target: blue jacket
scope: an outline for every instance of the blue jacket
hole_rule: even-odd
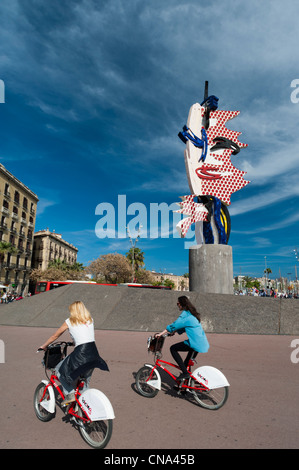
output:
[[[209,344],[207,338],[199,320],[189,311],[184,310],[181,314],[176,321],[166,327],[167,331],[172,332],[178,332],[178,334],[187,333],[188,339],[183,342],[193,349],[198,352],[203,353],[207,352],[209,348]]]

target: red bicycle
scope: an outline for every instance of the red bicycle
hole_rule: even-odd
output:
[[[75,401],[68,404],[63,408],[65,415],[68,415],[75,424],[85,442],[94,448],[100,449],[105,447],[111,438],[113,426],[114,412],[111,403],[104,393],[96,389],[88,388],[84,390],[86,378],[80,376],[75,391]],[[56,374],[54,368],[66,354],[68,346],[73,345],[73,343],[67,342],[61,342],[57,343],[52,343],[47,349],[44,356],[43,363],[45,367],[45,372],[48,380],[43,380],[36,388],[34,395],[34,408],[37,418],[44,422],[50,421],[55,416],[56,410],[56,404],[60,405],[65,398],[62,387]],[[52,371],[49,378],[47,371]],[[64,344],[63,352],[61,349]]]
[[[186,392],[191,393],[197,403],[204,408],[212,410],[216,410],[222,407],[228,399],[229,389],[229,384],[226,378],[222,372],[215,368],[210,366],[204,366],[196,368],[193,373],[190,368],[194,365],[196,352],[193,353],[187,367],[190,377],[183,380],[179,380],[166,367],[166,365],[180,370],[178,365],[162,360],[162,350],[165,337],[158,338],[150,336],[148,339],[148,351],[153,353],[155,358],[155,364],[146,364],[137,371],[135,379],[137,390],[143,396],[149,398],[155,397],[161,389],[161,377],[158,368],[164,370],[176,383],[175,387],[179,394]]]

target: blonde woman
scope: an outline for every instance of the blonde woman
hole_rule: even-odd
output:
[[[82,301],[76,301],[69,306],[70,316],[62,325],[40,348],[45,350],[49,345],[55,341],[68,329],[74,343],[75,349],[64,359],[56,366],[56,373],[60,381],[66,395],[65,399],[62,403],[62,405],[68,404],[75,400],[74,393],[74,388],[78,378],[82,373],[86,378],[87,387],[88,385],[94,368],[99,368],[103,370],[109,370],[107,364],[100,356],[95,343],[94,324],[92,317]]]

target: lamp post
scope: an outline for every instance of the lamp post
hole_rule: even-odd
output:
[[[139,226],[136,239],[134,241],[132,238],[128,227],[126,227],[128,236],[130,240],[130,242],[132,246],[132,282],[134,282],[135,278],[135,247],[139,238],[140,238],[140,234],[142,226],[143,225],[139,225]]]
[[[297,266],[295,263],[295,271],[296,287],[296,295],[298,295],[298,285],[297,270]],[[294,253],[297,261],[299,261],[298,252],[296,247],[294,250]]]

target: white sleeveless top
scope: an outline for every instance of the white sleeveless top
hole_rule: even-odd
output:
[[[88,323],[72,325],[70,322],[69,317],[66,321],[69,331],[70,334],[75,344],[75,347],[82,344],[86,343],[93,342],[95,341],[94,328],[94,322]]]

